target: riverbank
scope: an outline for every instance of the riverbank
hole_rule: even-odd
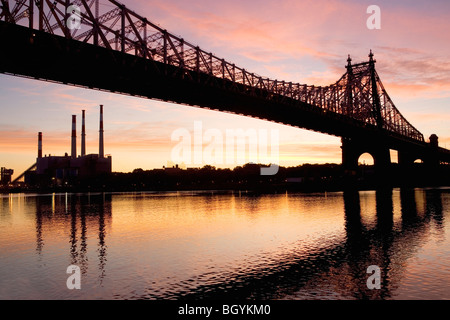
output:
[[[254,164],[248,164],[244,166],[231,169],[223,169],[207,166],[200,168],[183,170],[178,168],[147,170],[137,169],[130,173],[115,173],[98,177],[94,179],[58,184],[41,184],[33,186],[24,185],[0,189],[0,193],[23,193],[108,192],[170,191],[220,190],[229,191],[250,191],[258,193],[305,192],[324,192],[341,191],[349,189],[366,190],[372,190],[386,187],[391,188],[406,187],[410,188],[450,186],[450,166],[442,166],[439,170],[432,173],[420,164],[410,169],[405,175],[395,164],[388,171],[381,173],[377,172],[373,166],[360,166],[357,172],[350,174],[344,171],[341,165],[334,164],[314,165],[305,165],[287,168],[281,167],[275,176],[262,176],[260,172],[261,166]]]

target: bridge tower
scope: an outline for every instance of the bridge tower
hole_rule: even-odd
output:
[[[378,81],[375,69],[375,66],[376,60],[373,59],[374,56],[372,50],[370,50],[369,59],[370,57],[369,63],[369,67],[371,87],[371,94],[373,109],[374,114],[378,128],[382,129],[383,127],[383,119],[381,111],[381,107],[380,96],[378,90]]]
[[[352,60],[349,55],[346,68],[347,72],[346,93],[345,106],[348,114],[357,115],[362,114],[366,110],[366,117],[372,117],[374,123],[379,130],[383,130],[384,122],[381,110],[382,109],[378,84],[379,80],[375,68],[376,61],[371,49],[369,56],[369,62],[356,65],[352,65]],[[358,136],[342,137],[342,162],[344,169],[348,175],[356,175],[358,167],[358,160],[361,155],[368,152],[373,158],[375,167],[377,172],[377,176],[382,177],[389,173],[390,163],[391,165],[390,150],[387,142],[379,138],[374,138],[369,135],[366,137]],[[369,97],[367,105],[358,105],[354,104],[355,97],[358,93],[364,91]],[[367,66],[365,76],[369,85],[361,87],[361,73],[360,69],[363,65]],[[360,74],[359,77],[355,77],[355,72]]]

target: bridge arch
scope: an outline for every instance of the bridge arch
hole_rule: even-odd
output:
[[[375,159],[373,155],[369,152],[365,152],[361,154],[358,159],[358,165],[374,165],[375,161]]]

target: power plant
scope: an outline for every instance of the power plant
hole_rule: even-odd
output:
[[[77,155],[77,130],[76,126],[77,115],[72,115],[71,153],[71,155],[66,154],[62,156],[43,155],[43,132],[38,132],[38,151],[36,163],[14,180],[17,181],[24,176],[26,185],[68,185],[75,184],[80,181],[86,181],[97,177],[103,174],[111,173],[112,169],[112,156],[105,156],[104,149],[103,109],[103,105],[100,106],[99,143],[99,154],[86,154],[86,136],[85,119],[86,115],[85,110],[82,110],[81,147],[81,155]]]

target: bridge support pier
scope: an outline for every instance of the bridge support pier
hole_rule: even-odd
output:
[[[428,169],[437,169],[440,163],[438,155],[437,150],[431,148],[425,153],[417,153],[405,151],[399,151],[398,153],[399,161],[399,165],[404,168],[407,169],[412,167],[416,160],[422,160],[425,165]]]
[[[430,143],[427,149],[416,150],[408,149],[399,150],[398,154],[399,166],[399,174],[401,174],[401,182],[405,185],[414,185],[415,180],[424,181],[427,183],[434,183],[442,178],[440,175],[440,167],[439,152],[437,140],[437,136],[434,135],[430,137]],[[422,160],[423,165],[418,167],[414,165],[416,160]]]
[[[384,178],[389,176],[391,164],[390,149],[384,144],[374,140],[370,140],[351,138],[342,138],[342,160],[345,176],[350,177],[356,177],[358,170],[358,161],[361,155],[365,153],[369,153],[373,157],[377,180],[383,181]]]
[[[398,153],[398,163],[400,167],[406,168],[410,167],[414,162],[416,160],[413,154],[413,153],[403,150],[399,150]]]

